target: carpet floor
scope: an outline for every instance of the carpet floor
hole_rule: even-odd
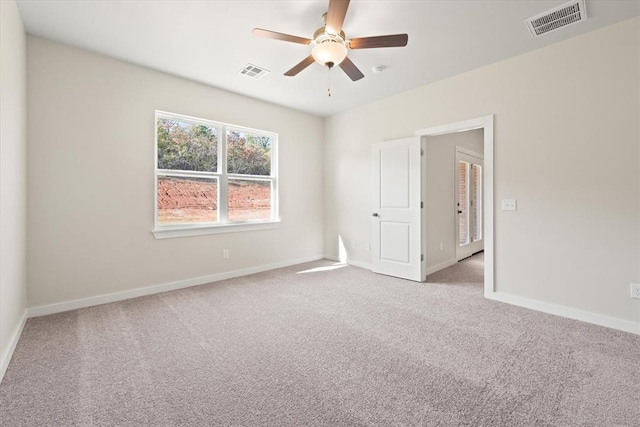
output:
[[[392,426],[405,425],[452,426],[637,426],[640,419],[640,336],[549,315],[484,299],[482,285],[482,259],[480,254],[430,276],[427,283],[416,283],[371,273],[367,270],[319,261],[197,287],[36,318],[29,319],[0,388],[0,426]]]

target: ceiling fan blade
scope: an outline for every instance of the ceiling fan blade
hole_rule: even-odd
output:
[[[347,56],[339,65],[342,70],[350,77],[352,81],[357,81],[364,77],[364,75],[350,59]]]
[[[330,0],[327,13],[326,20],[326,28],[332,32],[339,35],[342,28],[349,4],[350,0]]]
[[[351,49],[381,48],[386,47],[403,47],[407,45],[408,41],[408,34],[396,34],[394,35],[389,35],[359,38],[351,39],[348,44]]]
[[[296,36],[277,32],[272,31],[258,28],[254,28],[252,32],[254,36],[262,37],[267,38],[285,41],[300,44],[308,45],[313,41],[310,39]]]
[[[315,61],[312,55],[309,55],[309,56],[296,65],[292,68],[283,74],[286,76],[294,76],[306,68],[310,65]]]

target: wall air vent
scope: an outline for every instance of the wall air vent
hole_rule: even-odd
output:
[[[558,29],[587,19],[585,4],[585,0],[575,0],[528,19],[525,22],[533,38],[535,38]]]
[[[247,64],[244,68],[240,73],[247,76],[257,80],[263,77],[269,73],[269,71],[267,70],[252,64]]]

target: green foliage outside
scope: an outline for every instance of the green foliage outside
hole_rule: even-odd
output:
[[[192,124],[164,118],[158,118],[157,123],[158,169],[217,172],[218,128]],[[270,176],[272,139],[271,137],[248,134],[230,129],[227,133],[227,172],[234,174],[259,175]]]
[[[271,138],[269,137],[252,135],[236,131],[227,131],[227,172],[235,174],[260,175],[269,176],[271,172],[270,168],[271,164]]]
[[[159,118],[157,121],[158,169],[217,172],[217,153],[218,129],[200,125],[195,125],[174,120]]]

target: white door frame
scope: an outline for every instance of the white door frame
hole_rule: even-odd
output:
[[[484,296],[488,298],[495,293],[494,258],[494,141],[494,115],[481,117],[453,123],[422,129],[415,131],[415,135],[423,137],[423,149],[426,148],[426,137],[476,129],[484,128],[484,170],[483,183],[484,203],[483,207],[484,221]],[[423,247],[426,247],[426,236],[423,236]],[[427,220],[423,209],[423,223]]]

